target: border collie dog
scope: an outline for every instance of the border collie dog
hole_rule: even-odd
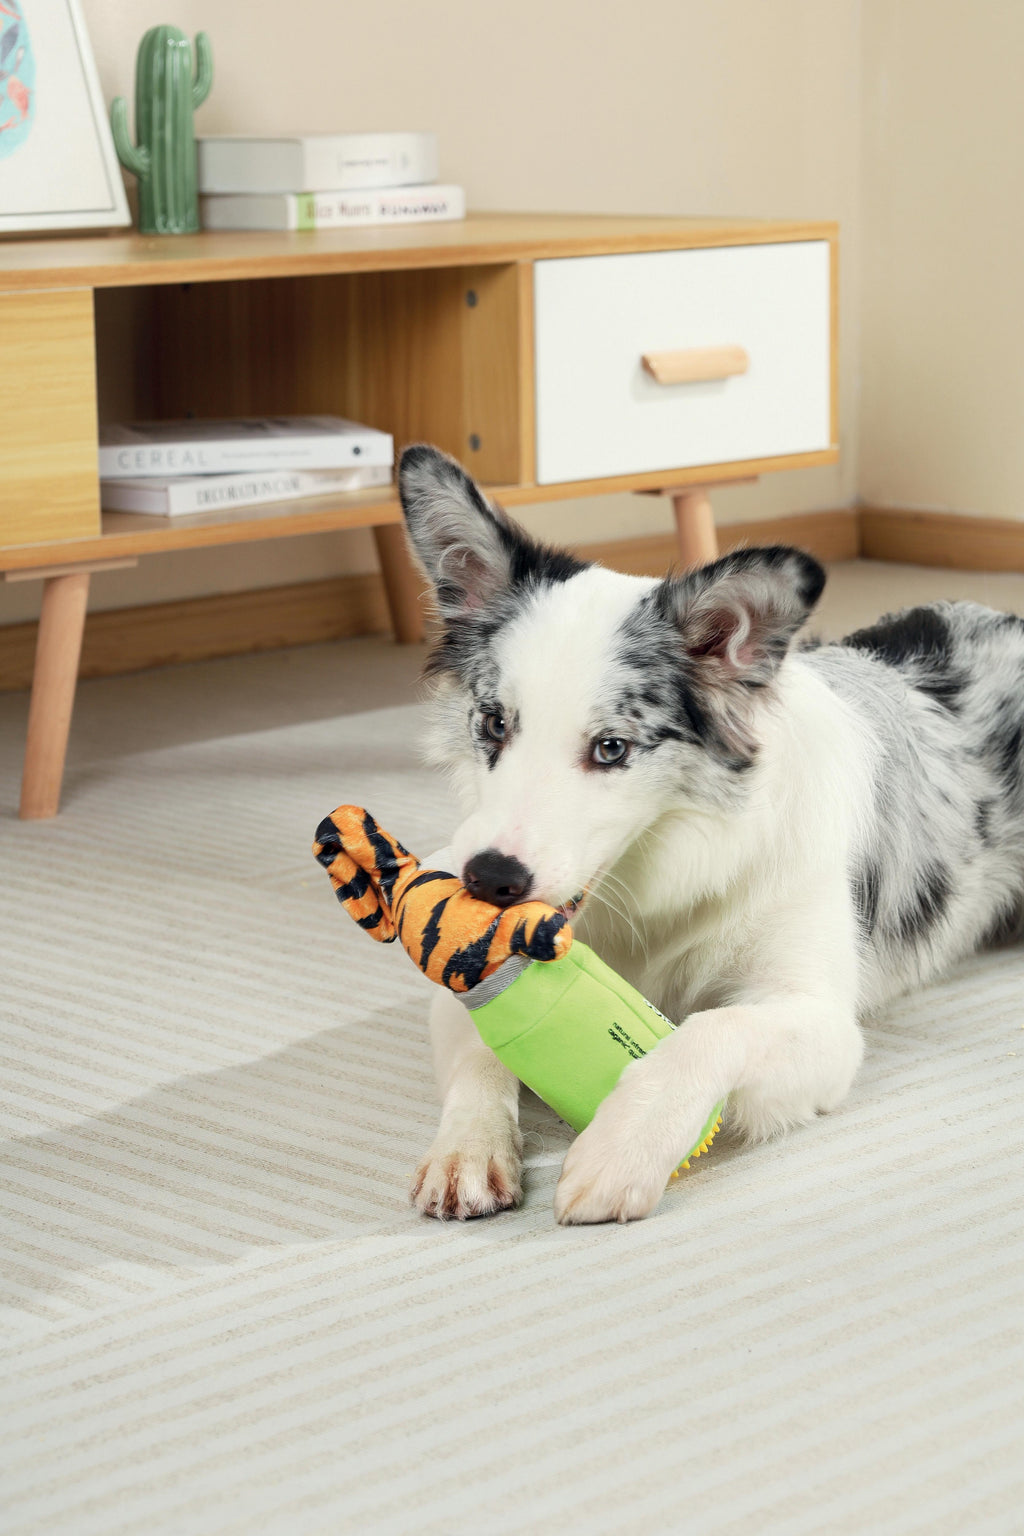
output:
[[[937,603],[892,615],[836,644],[793,649],[793,640],[821,594],[826,574],[811,556],[789,547],[743,548],[704,568],[660,580],[619,574],[538,544],[488,500],[457,463],[431,447],[413,446],[401,458],[400,491],[413,549],[433,585],[442,629],[427,669],[437,683],[430,755],[451,772],[466,813],[451,842],[453,866],[482,897],[503,906],[530,896],[563,908],[584,894],[573,926],[600,955],[679,1025],[652,1053],[632,1063],[566,1156],[554,1203],[563,1224],[646,1217],[720,1098],[730,1126],[751,1141],[772,1136],[841,1104],[863,1056],[858,1018],[994,939],[1018,935],[1024,921],[1024,620],[970,603]],[[423,1213],[465,1219],[516,1205],[522,1196],[516,1081],[482,1043],[463,1004],[441,991],[433,1004],[432,1037],[443,1107],[438,1134],[415,1178],[411,1198]]]

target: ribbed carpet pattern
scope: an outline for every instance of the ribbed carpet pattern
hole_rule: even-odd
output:
[[[527,1108],[529,1160],[526,1207],[491,1221],[441,1226],[409,1211],[405,1186],[436,1118],[424,1021],[427,987],[398,952],[368,943],[340,912],[307,849],[317,820],[342,799],[363,800],[414,849],[440,845],[451,819],[445,787],[415,766],[415,710],[394,708],[109,758],[73,777],[67,809],[51,824],[0,823],[3,1231],[3,1532],[74,1536],[341,1533],[709,1532],[734,1536],[1024,1531],[1024,954],[1008,950],[970,962],[951,980],[901,1002],[870,1030],[868,1062],[846,1107],[782,1143],[748,1153],[722,1142],[669,1190],[655,1219],[623,1229],[558,1230],[550,1203],[567,1133],[534,1101]]]

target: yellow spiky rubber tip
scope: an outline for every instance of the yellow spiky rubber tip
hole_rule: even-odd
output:
[[[692,1161],[707,1151],[722,1125],[723,1102],[719,1102],[713,1109],[700,1133],[698,1140],[679,1167],[672,1173],[672,1178],[677,1178],[680,1172],[689,1168]]]

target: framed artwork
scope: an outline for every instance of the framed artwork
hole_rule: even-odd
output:
[[[77,0],[0,0],[0,233],[105,227],[130,223],[130,215],[92,54]]]

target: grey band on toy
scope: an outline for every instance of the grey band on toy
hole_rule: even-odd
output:
[[[494,973],[466,992],[462,993],[453,993],[470,1011],[479,1008],[492,1001],[500,995],[520,977],[531,965],[541,963],[525,956],[513,955],[503,962]]]

